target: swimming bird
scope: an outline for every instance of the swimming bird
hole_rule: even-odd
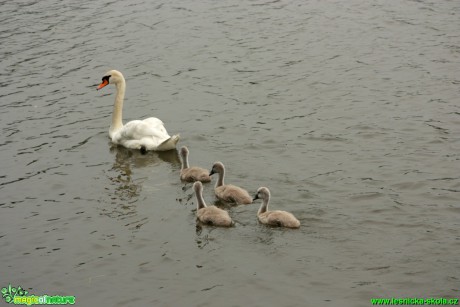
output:
[[[240,204],[251,204],[253,200],[247,191],[237,186],[231,185],[224,185],[225,168],[222,162],[215,162],[213,165],[211,170],[209,174],[210,176],[218,172],[219,176],[215,186],[215,194],[217,198],[225,202]]]
[[[142,153],[149,150],[160,151],[164,151],[174,149],[179,139],[179,134],[170,136],[166,130],[162,121],[158,118],[152,117],[142,120],[134,120],[123,125],[122,118],[122,111],[124,98],[126,87],[126,83],[122,73],[116,70],[110,70],[102,77],[102,83],[97,87],[98,91],[109,84],[114,84],[117,91],[114,104],[112,116],[112,122],[109,131],[109,135],[113,143],[121,145],[127,148],[136,149],[140,149]]]
[[[184,181],[191,182],[199,181],[202,182],[210,182],[211,178],[208,170],[203,168],[194,166],[190,167],[188,160],[189,151],[187,147],[183,146],[180,151],[180,154],[182,159],[182,163],[180,175],[180,179]]]
[[[259,187],[255,196],[253,200],[262,199],[262,204],[259,209],[257,215],[260,222],[267,225],[284,227],[293,228],[299,228],[300,224],[299,220],[292,214],[288,212],[279,210],[271,211],[267,210],[270,199],[270,192],[268,188],[264,187]]]
[[[206,206],[202,195],[203,189],[202,182],[198,181],[193,184],[193,189],[194,189],[197,201],[197,211],[196,213],[198,220],[205,224],[216,226],[220,226],[227,227],[232,226],[233,222],[227,211],[221,209],[214,206]]]

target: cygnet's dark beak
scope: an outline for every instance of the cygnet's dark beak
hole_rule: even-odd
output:
[[[215,174],[214,170],[212,169],[209,174],[209,176],[213,176],[211,175]]]
[[[256,194],[253,199],[254,202],[256,200],[259,199],[258,194]]]

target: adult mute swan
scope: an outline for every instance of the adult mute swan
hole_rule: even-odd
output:
[[[274,226],[278,226],[292,228],[300,228],[300,223],[294,215],[288,212],[279,210],[269,211],[267,210],[270,198],[270,192],[268,188],[264,187],[260,187],[257,192],[253,200],[262,199],[262,204],[259,209],[257,215],[260,222],[267,225]]]
[[[219,176],[215,186],[215,194],[217,198],[225,202],[240,204],[250,204],[254,201],[247,191],[237,186],[231,185],[224,185],[225,168],[222,162],[215,162],[213,165],[209,175],[212,175],[218,172]]]
[[[110,70],[102,77],[102,82],[97,88],[97,90],[101,89],[109,84],[114,84],[117,91],[114,104],[112,116],[112,122],[109,131],[109,135],[113,143],[121,145],[127,148],[135,149],[139,149],[143,152],[150,150],[163,151],[174,149],[179,139],[179,135],[170,136],[166,130],[162,121],[158,118],[152,117],[142,120],[134,120],[123,125],[122,118],[122,111],[124,98],[126,87],[126,83],[122,73],[116,70]]]
[[[203,187],[201,181],[196,181],[193,186],[195,193],[197,201],[197,211],[196,213],[198,220],[205,224],[209,225],[218,226],[229,227],[233,225],[233,222],[227,211],[221,209],[214,206],[206,206],[202,195]]]

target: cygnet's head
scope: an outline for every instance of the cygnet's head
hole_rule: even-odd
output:
[[[203,187],[202,183],[200,181],[196,181],[193,185],[193,189],[196,194],[198,195],[202,193]]]
[[[222,173],[224,171],[224,167],[223,163],[219,162],[215,162],[213,165],[209,175],[211,176],[212,175],[216,173]]]
[[[180,151],[180,155],[183,157],[186,157],[189,153],[189,151],[187,147],[186,146],[182,146],[184,147],[181,147]]]
[[[119,71],[115,70],[110,70],[102,77],[102,81],[100,85],[97,88],[97,90],[101,89],[109,84],[116,84],[123,81],[124,79],[123,75]]]
[[[254,196],[253,201],[259,199],[265,200],[270,198],[270,192],[268,188],[264,187],[260,187],[257,191],[256,195]]]

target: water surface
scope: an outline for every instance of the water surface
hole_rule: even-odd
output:
[[[100,1],[43,1],[1,1],[0,140],[1,169],[0,174],[0,286],[19,285],[35,294],[74,295],[80,306],[369,306],[372,297],[459,297],[459,207],[460,109],[458,101],[460,80],[460,4],[456,1],[309,1]],[[246,187],[252,194],[262,185],[272,189],[271,208],[292,211],[303,224],[297,231],[260,226],[255,215],[259,204],[227,208],[237,225],[230,229],[196,227],[192,186],[179,181],[180,161],[176,152],[142,154],[110,145],[108,134],[115,88],[94,89],[106,71],[113,68],[122,71],[127,80],[124,120],[155,116],[163,119],[170,134],[181,133],[180,144],[190,147],[190,163],[208,168],[218,159],[227,166],[227,182]],[[214,204],[213,183],[205,185],[205,202]]]

